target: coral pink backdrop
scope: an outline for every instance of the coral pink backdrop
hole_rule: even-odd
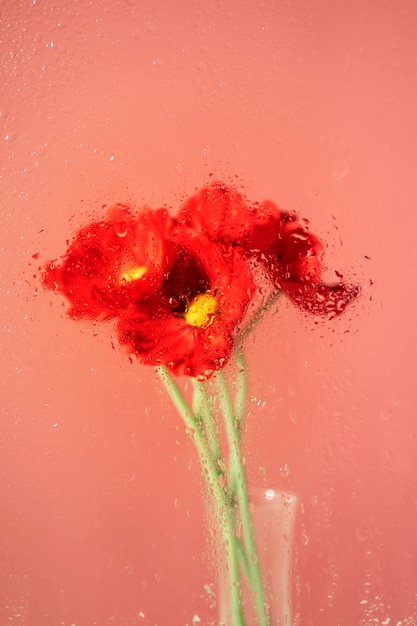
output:
[[[118,347],[112,329],[68,321],[62,300],[42,290],[37,276],[39,264],[62,253],[75,229],[102,212],[102,206],[117,202],[175,207],[213,174],[236,183],[253,201],[268,198],[309,218],[312,230],[327,242],[326,264],[362,287],[362,298],[338,319],[330,322],[302,316],[284,298],[247,342],[251,400],[245,449],[250,481],[295,493],[298,499],[292,568],[294,626],[339,626],[417,623],[417,549],[416,302],[417,153],[416,3],[409,1],[334,2],[327,0],[244,2],[178,2],[7,0],[1,3],[1,299],[2,321],[0,463],[0,623],[22,626],[178,626],[217,623],[205,585],[215,585],[196,453],[151,370],[132,363]]]

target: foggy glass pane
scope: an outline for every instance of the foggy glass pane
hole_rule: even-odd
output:
[[[1,310],[0,531],[0,624],[70,626],[217,624],[217,581],[199,463],[193,444],[152,368],[139,364],[119,346],[114,322],[71,321],[64,297],[43,289],[41,275],[45,263],[62,255],[80,227],[103,216],[112,204],[168,209],[174,216],[185,199],[213,179],[233,184],[253,202],[272,200],[284,211],[296,211],[325,245],[324,278],[360,286],[360,296],[337,319],[308,315],[282,295],[245,342],[248,377],[248,408],[243,436],[245,466],[251,488],[272,488],[291,508],[290,551],[277,551],[291,577],[289,596],[293,626],[412,625],[417,623],[417,560],[416,295],[417,264],[415,240],[417,107],[415,4],[370,1],[363,4],[323,2],[180,2],[5,0],[0,5],[2,95],[0,105]]]

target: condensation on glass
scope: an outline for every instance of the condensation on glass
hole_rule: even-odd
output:
[[[335,321],[312,318],[295,309],[283,296],[247,342],[249,413],[244,437],[245,463],[252,485],[294,495],[297,504],[292,522],[290,615],[293,626],[380,624],[408,626],[417,622],[416,575],[416,497],[415,290],[417,262],[414,241],[416,102],[414,3],[393,6],[385,0],[357,6],[318,2],[245,4],[124,2],[58,3],[34,1],[1,4],[1,239],[2,377],[0,435],[0,622],[25,625],[190,624],[217,622],[216,578],[197,458],[187,434],[158,384],[153,370],[134,363],[118,347],[113,326],[80,325],[67,318],[65,302],[42,288],[38,269],[49,259],[58,258],[78,229],[116,203],[167,208],[174,214],[184,199],[215,177],[233,183],[255,201],[269,199],[303,217],[326,244],[324,262],[327,280],[342,278],[361,287],[361,297]]]

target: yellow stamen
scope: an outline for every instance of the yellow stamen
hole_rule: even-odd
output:
[[[134,267],[129,269],[122,273],[119,279],[119,283],[126,283],[138,280],[143,277],[147,270],[146,266],[140,266]]]
[[[189,325],[200,328],[206,328],[213,323],[215,314],[217,313],[218,307],[217,300],[209,293],[201,293],[196,296],[186,309],[184,316],[185,319]]]

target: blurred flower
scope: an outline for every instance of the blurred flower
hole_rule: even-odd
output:
[[[158,374],[193,440],[199,455],[208,500],[212,506],[213,534],[222,538],[218,541],[220,580],[225,581],[224,599],[219,605],[227,607],[221,622],[245,626],[248,606],[251,621],[266,626],[270,623],[270,589],[265,583],[257,550],[241,444],[247,396],[247,374],[242,351],[236,340],[248,307],[252,303],[252,317],[239,337],[243,339],[282,290],[297,304],[313,313],[337,315],[358,292],[344,284],[326,285],[321,281],[323,245],[295,215],[280,210],[270,201],[252,205],[235,189],[218,182],[201,189],[183,204],[175,219],[164,209],[153,211],[146,208],[135,214],[127,207],[115,206],[104,220],[91,223],[79,230],[62,260],[48,263],[43,276],[45,286],[63,294],[70,303],[69,315],[74,319],[104,320],[116,318],[119,341],[144,364],[158,367]],[[195,377],[190,403],[174,379],[174,375]],[[220,371],[208,383],[207,379],[225,365],[234,348],[237,352],[233,363],[235,375],[228,379]],[[265,277],[272,292],[265,305],[263,288],[255,289],[254,274],[259,281],[258,268]],[[223,458],[221,435],[225,435],[228,453]],[[252,601],[246,602],[242,589],[246,588]],[[223,428],[217,429],[217,420],[221,420]]]
[[[239,250],[232,247],[221,247],[207,237],[174,220],[162,209],[155,211],[144,209],[135,216],[125,209],[118,208],[112,210],[106,220],[91,223],[79,231],[60,264],[55,261],[47,264],[44,279],[45,285],[62,293],[70,302],[69,314],[73,318],[103,319],[118,318],[118,338],[143,363],[156,366],[165,364],[175,375],[208,376],[224,364],[231,352],[235,328],[242,319],[254,291],[251,272]]]
[[[250,205],[235,189],[220,182],[215,182],[203,188],[185,202],[180,209],[177,219],[206,234],[217,242],[228,243],[241,248],[243,254],[247,257],[256,259],[264,268],[267,276],[276,288],[280,289],[300,307],[312,313],[333,316],[342,312],[346,306],[358,293],[357,287],[347,285],[341,282],[329,285],[321,280],[324,247],[317,237],[309,231],[307,220],[299,221],[294,213],[282,211],[270,201]]]
[[[253,262],[262,269],[275,290],[282,290],[299,306],[311,312],[333,316],[343,311],[348,302],[357,295],[357,289],[344,284],[326,285],[321,280],[323,245],[294,214],[281,211],[270,201],[250,205],[238,191],[221,183],[214,183],[197,192],[182,205],[177,218],[172,218],[166,209],[151,210],[146,208],[135,214],[127,207],[116,205],[104,220],[91,223],[79,230],[61,262],[49,262],[44,273],[44,285],[62,293],[70,302],[70,317],[96,320],[117,318],[118,339],[143,363],[155,366],[165,365],[176,375],[207,376],[222,367],[231,354],[237,330],[255,293],[252,275]]]
[[[98,222],[92,222],[78,231],[66,254],[61,262],[54,261],[47,264],[44,275],[44,284],[51,289],[59,290],[71,303],[69,313],[72,318],[107,319],[116,316],[133,301],[143,299],[161,288],[165,273],[173,262],[174,250],[169,241],[170,233],[173,227],[173,220],[165,209],[153,211],[145,208],[134,217],[128,208],[117,206],[110,211],[106,219]]]
[[[179,223],[173,231],[172,239],[175,243],[175,258],[160,288],[148,299],[142,302],[133,301],[119,316],[118,330],[120,342],[129,346],[142,362],[151,365],[166,365],[175,375],[207,376],[224,365],[231,353],[234,331],[244,316],[248,304],[254,293],[254,287],[249,267],[238,250],[232,247],[228,249],[219,246],[207,237]]]
[[[177,216],[178,221],[188,225],[194,230],[205,234],[215,241],[225,243],[230,242],[236,245],[242,244],[248,235],[252,218],[248,204],[242,195],[235,188],[216,181],[209,185],[202,188],[184,202]]]

